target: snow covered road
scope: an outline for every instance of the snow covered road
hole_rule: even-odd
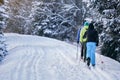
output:
[[[90,71],[86,66],[86,64],[82,61],[80,61],[80,62],[76,60],[76,46],[71,45],[64,42],[63,42],[53,39],[46,38],[42,37],[25,35],[13,34],[5,34],[7,41],[8,49],[9,51],[9,55],[6,56],[2,63],[0,63],[0,80],[120,80],[120,63],[117,62],[109,58],[101,56],[97,54],[97,64],[95,68],[92,68]],[[101,57],[103,61],[104,60],[105,63],[103,64],[100,63]]]

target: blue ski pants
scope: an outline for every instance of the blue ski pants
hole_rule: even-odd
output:
[[[87,42],[86,47],[87,45],[87,53],[86,57],[88,58],[89,57],[92,65],[95,65],[95,56],[96,44],[95,42]]]

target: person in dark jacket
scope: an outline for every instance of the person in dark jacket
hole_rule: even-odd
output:
[[[90,23],[88,28],[87,35],[87,45],[86,43],[87,49],[87,56],[86,54],[87,60],[87,65],[89,66],[91,62],[92,66],[95,66],[96,62],[95,64],[95,54],[96,46],[98,46],[98,42],[99,42],[98,38],[98,34],[96,30],[95,31],[93,23]]]

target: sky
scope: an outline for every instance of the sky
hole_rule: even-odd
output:
[[[105,57],[96,53],[96,66],[94,69],[91,65],[91,69],[88,69],[88,68],[84,62],[78,58],[79,59],[76,59],[77,49],[76,45],[74,45],[61,41],[54,39],[32,35],[23,35],[12,33],[6,33],[5,35],[7,46],[8,54],[5,58],[0,64],[0,80],[120,80],[120,63],[107,57]],[[80,55],[80,47],[79,45],[78,56],[79,57]],[[103,63],[100,62],[104,61],[103,62]]]

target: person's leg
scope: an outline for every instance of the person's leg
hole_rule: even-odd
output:
[[[89,42],[86,43],[87,49],[86,53],[87,52],[86,56],[87,60],[87,64],[89,67],[90,63],[91,59],[90,60],[91,54],[91,46]]]
[[[84,48],[83,43],[81,43],[81,59],[83,59],[83,50]]]
[[[87,50],[86,53],[87,51],[86,58],[87,58],[91,56],[91,46],[90,42],[88,42],[86,43],[87,49]]]
[[[95,66],[96,62],[95,61],[95,53],[96,47],[96,43],[93,42],[92,44],[91,55],[91,62],[92,66]]]
[[[83,52],[84,56],[84,63],[86,60],[86,51],[87,53],[86,49],[87,51],[86,43],[84,43],[84,54]]]

